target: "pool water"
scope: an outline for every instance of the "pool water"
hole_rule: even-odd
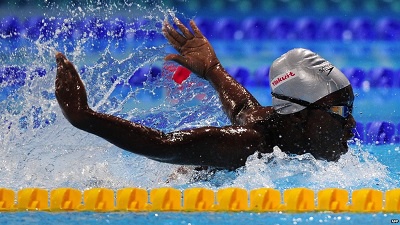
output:
[[[90,105],[96,110],[114,115],[168,132],[174,130],[207,125],[220,126],[230,124],[223,112],[216,93],[208,83],[192,74],[181,86],[173,82],[171,68],[178,65],[163,62],[163,57],[173,50],[161,36],[160,22],[175,15],[187,20],[198,15],[190,11],[181,11],[166,4],[145,2],[141,4],[125,3],[111,4],[101,3],[71,6],[48,4],[38,8],[22,8],[21,15],[10,15],[2,10],[3,17],[16,16],[23,20],[46,22],[36,30],[24,30],[16,37],[7,33],[2,33],[0,44],[1,79],[0,84],[0,149],[2,165],[0,172],[1,181],[0,186],[17,190],[28,187],[52,188],[69,187],[85,190],[96,187],[106,187],[114,190],[125,187],[138,187],[149,189],[160,187],[171,187],[182,189],[193,187],[204,187],[216,190],[226,187],[240,187],[248,190],[261,187],[271,187],[282,191],[294,187],[306,187],[316,191],[329,187],[343,188],[349,191],[367,187],[385,191],[399,187],[400,170],[398,160],[400,152],[399,135],[400,114],[398,73],[399,41],[382,39],[372,40],[309,40],[304,38],[279,40],[273,39],[227,39],[210,36],[210,40],[223,64],[233,73],[240,67],[250,75],[244,78],[240,72],[236,75],[263,105],[271,104],[269,87],[257,81],[260,77],[265,79],[265,67],[286,51],[295,47],[309,48],[323,56],[341,69],[361,68],[366,73],[382,67],[390,69],[392,83],[388,86],[378,84],[372,79],[366,79],[357,84],[354,117],[362,127],[358,132],[362,134],[363,141],[350,143],[351,150],[337,162],[327,162],[316,160],[309,155],[298,156],[286,155],[278,149],[260,159],[250,156],[245,166],[235,171],[219,171],[213,174],[195,171],[189,166],[185,167],[189,173],[177,173],[181,166],[160,163],[123,151],[103,140],[74,128],[63,117],[54,96],[55,62],[54,56],[56,51],[62,51],[79,69],[88,91]],[[305,213],[301,214],[261,213],[96,213],[79,213],[13,212],[0,214],[0,222],[5,224],[46,223],[124,224],[128,223],[147,224],[242,224],[250,221],[255,224],[263,224],[267,221],[276,224],[365,223],[376,224],[398,218],[396,214]],[[62,17],[65,23],[77,24],[99,17],[105,20],[112,18],[117,25],[120,17],[127,20],[126,36],[121,37],[114,33],[112,38],[100,38],[104,33],[100,22],[89,30],[69,33],[69,26],[53,30],[49,24]],[[380,122],[379,131],[367,128],[371,122]],[[385,141],[369,141],[373,135],[380,135]],[[144,17],[146,21],[138,25],[134,22]],[[46,19],[33,20],[39,15]]]
[[[321,213],[283,214],[279,213],[183,213],[97,213],[54,213],[32,212],[26,212],[22,213],[6,213],[0,214],[0,222],[4,222],[4,224],[17,224],[34,224],[39,223],[44,225],[51,224],[83,224],[92,225],[113,224],[117,225],[128,224],[139,224],[137,225],[158,224],[168,225],[177,224],[189,224],[193,225],[206,224],[240,224],[251,223],[256,225],[260,224],[361,224],[367,223],[370,224],[389,224],[399,219],[398,214],[367,214]]]

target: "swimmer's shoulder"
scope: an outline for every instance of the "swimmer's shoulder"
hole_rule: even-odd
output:
[[[252,124],[268,123],[269,119],[276,113],[273,108],[272,106],[258,106],[260,107],[255,107],[247,110],[243,112],[240,116],[240,122],[245,126],[252,126]]]
[[[271,153],[274,145],[274,137],[276,136],[274,126],[275,128],[275,115],[277,115],[276,111],[271,106],[263,107],[259,107],[255,107],[251,109],[246,111],[242,116],[242,126],[249,128],[255,131],[262,136],[262,141],[261,148],[257,150],[261,153]]]

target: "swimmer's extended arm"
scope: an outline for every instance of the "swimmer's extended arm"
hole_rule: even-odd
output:
[[[244,123],[242,119],[247,112],[245,112],[254,108],[259,108],[260,106],[259,102],[239,83],[231,76],[227,72],[223,67],[217,57],[211,45],[198,28],[192,19],[190,23],[193,33],[177,19],[173,20],[180,30],[181,34],[177,31],[167,22],[164,23],[163,31],[165,36],[171,44],[180,54],[170,54],[165,57],[165,60],[172,60],[177,62],[190,70],[199,76],[209,81],[218,92],[225,111],[233,124],[236,125],[243,125]]]
[[[55,92],[57,100],[61,108],[64,115],[73,126],[96,135],[105,139],[117,146],[123,149],[158,161],[177,164],[208,166],[212,166],[221,168],[232,169],[243,166],[248,156],[263,148],[263,137],[256,131],[250,128],[234,126],[222,127],[206,127],[183,131],[179,131],[166,134],[160,131],[110,115],[99,113],[94,111],[88,106],[85,88],[77,72],[72,63],[67,60],[63,54],[57,53],[56,57],[57,63],[57,72]]]
[[[77,127],[105,139],[111,143],[127,151],[144,156],[151,159],[162,162],[183,165],[209,166],[227,169],[235,169],[239,167],[244,166],[248,156],[263,148],[261,135],[253,129],[245,129],[241,127],[205,127],[182,131],[178,131],[170,133],[165,133],[145,126],[108,115],[90,111],[85,117],[85,122],[80,124]]]

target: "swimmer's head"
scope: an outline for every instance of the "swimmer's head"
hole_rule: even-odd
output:
[[[332,93],[350,85],[349,81],[343,73],[329,62],[310,50],[299,48],[297,48],[289,51],[274,61],[271,66],[269,75],[272,94],[272,105],[278,114],[289,114],[298,112],[306,108],[308,104],[313,103],[326,96]]]

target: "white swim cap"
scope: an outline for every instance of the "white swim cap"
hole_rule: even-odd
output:
[[[313,103],[324,97],[351,84],[343,73],[329,62],[310,50],[298,48],[289,51],[274,61],[270,68],[269,78],[272,95],[272,105],[279,114],[291,114],[302,110],[307,107],[302,104],[298,104],[290,101],[290,98],[301,100],[309,103]]]

